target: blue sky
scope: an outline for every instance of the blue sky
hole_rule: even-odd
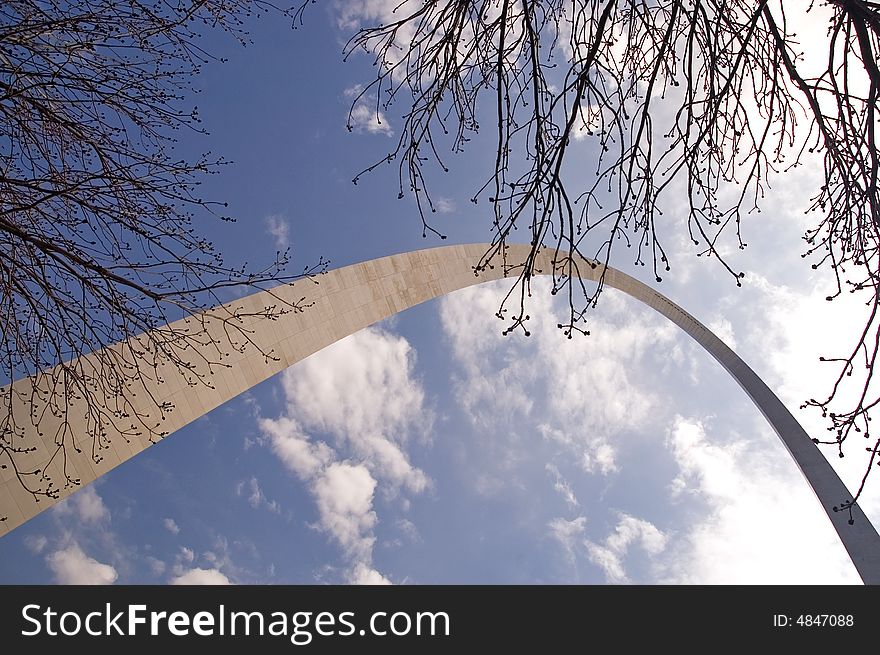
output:
[[[603,295],[592,320],[592,337],[567,341],[555,326],[563,309],[545,287],[534,295],[532,337],[504,336],[494,315],[505,289],[499,284],[475,287],[417,307],[328,348],[188,426],[0,540],[0,583],[348,583],[856,583],[859,579],[807,486],[759,413],[717,364],[671,324],[611,289]],[[209,150],[235,162],[203,184],[204,196],[228,201],[236,225],[205,221],[203,228],[230,260],[266,261],[277,248],[292,247],[295,270],[325,256],[334,267],[442,242],[423,238],[412,198],[397,199],[395,168],[385,167],[353,186],[352,177],[391,149],[398,121],[392,113],[379,125],[370,111],[357,111],[354,131],[345,128],[353,88],[371,79],[369,60],[356,57],[343,64],[341,49],[357,17],[397,3],[364,1],[310,6],[301,30],[270,16],[252,23],[253,44],[244,49],[221,35],[207,35],[207,49],[230,60],[205,66],[195,100],[210,137],[185,136],[178,148],[191,154]],[[809,165],[777,179],[762,208],[745,226],[748,250],[735,253],[736,267],[748,273],[740,290],[718,264],[695,257],[673,207],[667,212],[672,271],[658,288],[714,330],[756,370],[814,435],[825,430],[820,416],[797,409],[801,401],[827,390],[828,375],[817,356],[842,353],[864,309],[857,304],[823,302],[832,281],[800,259],[805,203],[820,170]],[[478,138],[445,176],[434,176],[438,227],[455,243],[489,239],[489,207],[468,202],[495,153]],[[848,484],[857,485],[865,462],[855,456],[832,461]],[[880,485],[872,485],[862,507],[880,525]],[[589,141],[577,141],[574,162],[589,161]],[[624,257],[619,267],[640,276]]]

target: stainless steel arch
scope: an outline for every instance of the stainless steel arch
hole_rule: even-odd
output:
[[[246,326],[263,349],[272,350],[279,360],[268,360],[259,353],[229,349],[228,367],[216,368],[194,356],[199,372],[209,375],[214,387],[192,386],[174,366],[159,363],[155,380],[134,391],[133,410],[171,433],[246,390],[330,344],[399,311],[462,288],[504,277],[500,265],[475,276],[473,266],[489,246],[482,244],[443,247],[405,253],[336,269],[321,277],[318,285],[306,279],[290,287],[280,287],[272,293],[291,299],[304,298],[314,304],[304,313],[291,313],[272,321],[253,317]],[[618,289],[648,305],[676,324],[708,351],[739,383],[775,430],[817,496],[863,581],[868,584],[880,584],[880,536],[857,504],[853,508],[854,525],[848,525],[849,512],[836,512],[831,508],[852,496],[803,428],[761,379],[728,347],[696,319],[661,294],[624,273],[608,267],[604,284]],[[62,466],[75,473],[84,486],[153,444],[146,436],[119,438],[131,422],[108,427],[109,442],[97,458],[86,452],[70,455],[65,464],[51,454],[57,450],[53,437],[61,419],[50,415],[29,422],[22,446],[36,448],[28,457],[28,466],[45,470],[56,479],[63,479]],[[40,502],[22,488],[10,465],[0,471],[0,515],[8,519],[0,524],[1,536],[80,487],[63,489],[58,500],[44,499]],[[34,381],[25,378],[3,388],[3,397],[11,400],[10,411],[30,417],[28,397]],[[229,340],[219,311],[206,312],[205,347]],[[252,312],[277,303],[269,292],[260,292],[225,306]],[[68,412],[73,434],[83,434],[86,428],[74,400]],[[602,270],[584,262],[579,271],[583,278],[598,280]],[[513,261],[524,261],[528,247],[513,245],[508,252]],[[554,265],[547,250],[535,265],[548,274]],[[48,390],[54,388],[51,371],[38,375],[38,384]],[[174,410],[163,418],[156,401],[173,403]],[[185,320],[171,325],[183,329],[193,323]]]

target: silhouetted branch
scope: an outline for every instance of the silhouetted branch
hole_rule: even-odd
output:
[[[427,236],[433,204],[428,185],[433,166],[447,171],[443,151],[462,152],[483,121],[493,124],[495,147],[494,166],[472,198],[490,202],[493,244],[474,272],[500,264],[519,277],[497,314],[508,323],[504,333],[526,328],[529,285],[537,252],[550,247],[559,265],[551,289],[567,294],[569,317],[560,327],[569,337],[583,327],[604,286],[589,289],[578,279],[574,254],[608,264],[617,245],[633,248],[636,265],[650,265],[657,282],[671,267],[664,244],[662,205],[685,206],[688,235],[699,254],[718,260],[739,286],[741,275],[719,245],[730,231],[738,248],[746,247],[740,229],[744,215],[757,211],[773,174],[792,169],[814,151],[824,158],[824,182],[810,202],[818,223],[805,234],[808,255],[833,271],[838,287],[831,300],[845,289],[863,294],[870,311],[863,333],[849,354],[839,359],[840,377],[827,398],[807,401],[827,415],[838,450],[854,431],[870,439],[869,413],[880,401],[874,374],[880,328],[877,315],[880,227],[878,128],[880,5],[863,0],[829,0],[795,8],[802,13],[828,9],[827,60],[820,70],[807,70],[786,12],[793,5],[771,0],[402,0],[383,24],[363,26],[347,43],[346,57],[360,51],[372,58],[377,75],[364,90],[380,99],[376,114],[397,102],[405,108],[397,143],[389,154],[354,179],[389,161],[397,164],[400,196],[414,194]],[[533,247],[526,261],[507,262],[504,246],[521,228]],[[572,142],[582,138],[596,168],[586,171],[568,167]],[[840,392],[844,378],[856,374],[864,390],[854,401]],[[830,412],[832,402],[848,404],[846,411]]]
[[[197,45],[199,30],[219,27],[244,44],[249,38],[242,23],[249,14],[270,10],[293,16],[264,2],[249,0],[204,0],[170,3],[100,0],[8,0],[0,4],[0,355],[6,382],[43,372],[26,391],[1,388],[0,466],[11,469],[24,487],[36,497],[58,497],[59,490],[80,483],[67,464],[70,452],[86,449],[97,463],[108,445],[107,426],[130,423],[124,434],[159,439],[165,432],[133,410],[130,395],[169,366],[195,385],[210,385],[210,367],[223,366],[225,353],[216,341],[206,342],[205,320],[221,321],[230,343],[239,348],[255,347],[246,318],[268,318],[303,309],[303,303],[279,300],[276,306],[248,312],[225,304],[208,318],[203,310],[220,304],[222,292],[233,286],[252,291],[321,272],[323,261],[297,275],[286,273],[289,252],[281,252],[263,269],[230,266],[195,226],[195,221],[216,216],[222,205],[198,197],[202,176],[216,172],[225,161],[205,155],[192,162],[176,158],[172,150],[177,129],[201,131],[197,110],[184,107],[192,78],[211,57]],[[56,417],[54,433],[41,436],[54,447],[48,463],[32,461],[33,446],[23,446],[24,434],[50,416]],[[84,399],[86,434],[73,434],[68,413]],[[191,317],[186,330],[166,325],[180,317]],[[60,462],[63,476],[54,480],[47,470]],[[154,397],[154,403],[164,415],[171,405]]]

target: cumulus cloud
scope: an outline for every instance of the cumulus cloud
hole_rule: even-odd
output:
[[[44,561],[59,584],[113,584],[122,572],[124,576],[131,564],[132,550],[123,545],[119,535],[111,527],[112,516],[110,511],[97,491],[97,486],[93,484],[80,489],[52,508],[56,531],[54,535],[41,536],[27,544],[34,553],[46,553]],[[126,508],[119,515],[124,519],[130,516],[130,508]],[[95,557],[89,556],[86,551],[101,553]],[[110,561],[105,563],[96,558]]]
[[[264,434],[270,438],[272,449],[286,467],[302,479],[307,480],[313,478],[328,464],[335,458],[334,451],[323,442],[312,442],[304,432],[297,421],[287,416],[283,416],[275,419],[264,419],[259,423]]]
[[[180,534],[180,528],[176,522],[171,518],[163,518],[163,524],[164,528],[169,532],[174,535]]]
[[[345,2],[337,2],[335,6],[337,13],[337,25],[344,30],[353,30],[365,24],[386,23],[390,19],[395,17],[395,12],[401,5],[400,0],[345,0]]]
[[[230,580],[220,571],[216,569],[205,569],[196,567],[183,572],[171,579],[170,584],[175,585],[231,585]]]
[[[236,565],[231,556],[228,540],[221,535],[216,535],[212,549],[198,553],[192,548],[185,546],[179,548],[170,565],[152,558],[150,562],[154,573],[160,575],[167,570],[169,585],[219,585],[234,584],[233,580],[247,579],[250,575],[246,570]],[[258,558],[258,554],[254,549],[253,555]],[[238,540],[235,545],[243,545]]]
[[[113,566],[99,562],[85,553],[75,541],[66,546],[49,554],[46,558],[47,564],[54,575],[56,583],[68,585],[107,585],[112,584],[118,579],[118,573]]]
[[[424,405],[424,392],[419,382],[413,378],[414,355],[408,341],[375,328],[367,328],[336,343],[289,369],[281,377],[287,403],[286,416],[279,419],[262,419],[260,427],[271,439],[273,448],[287,465],[298,474],[311,475],[330,461],[331,451],[325,444],[308,441],[303,433],[323,432],[333,438],[336,448],[350,452],[355,459],[365,464],[380,479],[419,493],[427,487],[428,479],[424,472],[410,463],[404,449],[412,434],[424,434],[430,426],[430,413]]]
[[[348,583],[356,585],[390,585],[391,583],[387,578],[377,571],[367,566],[362,563],[358,563],[349,574],[348,579]]]
[[[110,514],[101,497],[97,493],[93,484],[76,492],[56,505],[52,510],[59,516],[74,516],[80,523],[95,524],[110,520]]]
[[[357,132],[364,132],[372,134],[382,134],[390,137],[393,133],[388,120],[383,112],[365,104],[367,103],[358,103],[351,110],[349,116],[348,127]]]
[[[424,393],[419,382],[413,378],[414,356],[407,341],[376,328],[369,328],[338,342],[291,368],[282,375],[282,383],[286,404],[283,416],[260,419],[261,432],[284,465],[307,484],[317,506],[319,517],[315,527],[332,537],[340,546],[351,564],[348,577],[353,580],[374,579],[370,576],[375,527],[378,518],[374,508],[374,494],[381,483],[391,495],[402,492],[421,493],[428,487],[430,480],[422,470],[411,463],[406,448],[413,435],[423,436],[431,427],[431,414],[424,405]],[[326,435],[333,444],[313,438],[314,433]]]
[[[344,550],[360,561],[367,560],[375,539],[370,536],[378,518],[372,509],[373,495],[377,483],[365,466],[342,463],[333,463],[314,483],[313,490],[320,515],[320,527],[332,535],[340,544]]]
[[[702,421],[676,417],[668,432],[666,444],[678,469],[666,489],[672,503],[665,517],[676,522],[676,528],[661,530],[651,522],[620,511],[614,530],[602,540],[585,539],[586,520],[582,517],[571,520],[556,518],[548,523],[549,535],[562,545],[566,562],[575,566],[583,557],[599,568],[608,583],[623,584],[633,581],[633,570],[638,570],[641,581],[666,584],[822,584],[859,583],[859,578],[813,494],[767,428],[757,427],[753,438],[734,437],[718,432],[712,435]],[[682,516],[676,508],[689,508]]]
[[[608,474],[617,471],[615,438],[649,426],[658,405],[658,393],[652,384],[636,375],[646,360],[663,351],[668,366],[682,355],[675,350],[676,328],[645,312],[632,312],[633,302],[616,293],[606,293],[602,299],[603,311],[593,318],[593,336],[569,343],[556,327],[562,307],[554,304],[547,279],[532,281],[530,338],[501,335],[501,323],[493,317],[509,288],[510,281],[490,283],[458,291],[443,298],[440,307],[441,321],[461,374],[455,383],[456,397],[477,428],[499,432],[499,425],[509,426],[508,435],[515,434],[522,421],[530,421],[542,437],[561,446],[575,458],[586,472]]]
[[[660,580],[664,582],[715,584],[747,583],[762,584],[855,583],[859,580],[832,528],[804,480],[781,453],[782,447],[774,444],[775,435],[766,434],[766,439],[747,441],[743,439],[725,443],[709,438],[704,423],[678,417],[669,432],[668,444],[680,468],[674,491],[676,495],[693,492],[705,503],[704,515],[695,519],[690,527],[677,536],[669,551]]]
[[[830,391],[840,370],[839,365],[820,361],[818,356],[837,357],[848,353],[856,340],[859,326],[864,327],[867,309],[858,296],[845,294],[832,305],[824,299],[829,289],[829,281],[821,276],[802,279],[796,284],[773,283],[762,275],[752,275],[752,297],[762,316],[760,326],[749,326],[745,331],[745,355],[758,373],[768,382],[810,435],[826,439],[829,422],[816,409],[800,410],[799,405],[809,398],[823,397]],[[844,459],[837,458],[835,448],[825,448],[824,453],[852,492],[858,488],[868,464],[863,450],[854,444],[855,438],[846,444]],[[843,377],[832,411],[849,409],[862,390],[863,383],[857,366],[854,377]],[[859,503],[875,524],[880,520],[880,486],[869,483]]]
[[[646,561],[659,582],[770,582],[849,582],[858,580],[829,524],[774,434],[718,365],[669,326],[611,290],[602,296],[582,352],[542,347],[543,317],[548,313],[546,288],[533,283],[529,309],[534,325],[529,345],[522,346],[509,336],[501,347],[500,323],[480,317],[493,314],[510,282],[472,288],[447,297],[441,303],[442,322],[461,372],[455,388],[474,425],[487,430],[500,423],[511,432],[534,424],[545,443],[579,458],[586,472],[609,475],[657,499],[664,491],[649,486],[668,474],[668,457],[676,469],[665,484],[673,503],[664,515],[665,548],[653,554],[643,540],[631,529],[610,540],[593,538],[590,548],[565,552],[587,557],[601,567],[608,580],[625,581],[641,575],[632,572]],[[686,247],[668,250],[686,276],[675,275],[661,287],[730,344],[780,396],[811,435],[824,436],[827,425],[818,413],[797,411],[800,403],[829,389],[828,365],[818,362],[818,355],[841,355],[854,328],[864,324],[865,306],[845,298],[835,306],[823,300],[834,281],[810,271],[796,250],[805,220],[793,212],[810,182],[809,175],[795,178],[787,191],[764,205],[776,220],[750,223],[750,248],[736,263],[747,272],[743,289],[736,289],[718,268],[689,261]],[[665,452],[651,450],[656,460],[649,463],[622,456],[630,432],[663,438],[665,426],[672,424]],[[865,460],[852,451],[845,459],[830,458],[852,490],[864,474]],[[875,523],[880,519],[880,485],[869,486],[860,503]],[[674,419],[684,405],[693,419]],[[652,467],[643,487],[638,474]],[[659,374],[669,376],[669,384],[658,385]],[[508,439],[509,451],[525,450]],[[554,485],[565,498],[564,484]],[[556,397],[541,396],[550,388]]]

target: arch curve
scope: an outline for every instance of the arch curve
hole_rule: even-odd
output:
[[[332,270],[320,277],[318,285],[308,280],[251,295],[223,306],[223,310],[240,309],[249,313],[277,303],[276,296],[292,300],[302,298],[312,305],[305,312],[285,314],[276,320],[248,319],[252,337],[265,351],[272,351],[278,360],[268,359],[257,352],[231,350],[225,367],[217,369],[202,361],[196,367],[196,373],[210,374],[213,386],[193,385],[172,365],[160,364],[152,382],[146,381],[131,403],[145,423],[153,421],[169,434],[250,388],[325,347],[365,327],[415,305],[462,288],[505,277],[500,266],[474,275],[473,266],[488,249],[488,243],[426,249],[385,257]],[[832,507],[851,496],[843,483],[795,418],[761,379],[727,346],[706,327],[665,296],[628,275],[610,267],[605,270],[604,283],[644,303],[676,324],[716,359],[739,384],[770,423],[813,490],[865,584],[880,584],[880,536],[857,504],[852,507],[853,525],[848,524],[849,512],[834,512]],[[21,486],[10,466],[0,470],[0,514],[8,519],[0,524],[1,536],[154,443],[146,435],[122,437],[126,427],[107,426],[108,439],[98,458],[87,452],[71,454],[64,464],[52,456],[58,417],[46,416],[27,424],[23,446],[36,449],[27,457],[31,464],[63,479],[62,465],[75,472],[82,485],[62,490],[58,499],[43,499],[39,502]],[[4,387],[3,397],[12,399],[9,411],[30,416],[26,399],[35,379],[22,379]],[[218,343],[228,338],[221,319],[211,315],[217,309],[206,312],[206,336]],[[72,434],[81,434],[87,429],[74,400],[67,413]],[[580,273],[583,278],[598,281],[603,269],[584,261]],[[510,245],[508,252],[514,261],[524,261],[530,249],[524,245]],[[554,267],[547,250],[537,260],[535,269],[549,273]],[[164,415],[156,403],[170,403],[175,408]],[[168,326],[184,330],[191,323],[185,319]],[[48,390],[51,371],[35,377],[45,377]]]

